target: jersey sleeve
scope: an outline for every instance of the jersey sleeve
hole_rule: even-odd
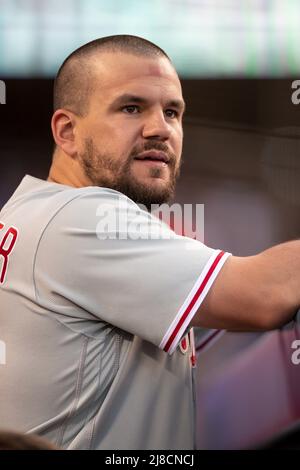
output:
[[[56,215],[50,220],[41,237],[35,258],[34,279],[37,297],[41,303],[47,304],[47,308],[83,321],[90,320],[95,321],[100,320],[149,341],[170,354],[174,351],[198,309],[201,315],[201,305],[229,254],[206,246],[200,242],[183,236],[176,235],[169,227],[154,216],[143,210],[135,203],[119,192],[103,188],[84,188],[84,191],[78,191],[77,196],[57,210]]]

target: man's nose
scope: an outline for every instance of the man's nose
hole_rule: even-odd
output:
[[[149,138],[159,140],[165,141],[169,138],[171,129],[169,123],[168,123],[164,114],[162,111],[156,111],[147,116],[143,128],[143,137],[148,140]]]

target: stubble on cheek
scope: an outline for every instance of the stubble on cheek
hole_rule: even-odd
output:
[[[110,187],[114,182],[117,178],[120,171],[121,166],[119,161],[112,157],[106,154],[98,152],[91,138],[86,138],[84,145],[84,150],[79,157],[81,164],[86,175],[89,178],[93,185],[100,186],[106,186]]]
[[[147,174],[148,184],[144,179],[144,183],[136,174],[132,167],[136,153],[134,150],[125,160],[102,153],[96,147],[91,138],[86,138],[84,145],[84,150],[79,156],[83,170],[90,181],[91,185],[113,189],[126,195],[137,203],[142,203],[148,207],[152,204],[161,204],[169,201],[174,195],[176,181],[179,175],[180,169],[180,162],[176,161],[174,155],[169,164],[169,176],[163,185],[156,185],[155,180],[163,177],[163,170],[160,168],[151,168],[147,169]]]

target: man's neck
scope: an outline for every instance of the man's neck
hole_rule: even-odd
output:
[[[60,153],[54,155],[47,179],[47,181],[74,187],[82,187],[91,186],[92,184],[83,172],[82,168],[77,160],[67,155]]]

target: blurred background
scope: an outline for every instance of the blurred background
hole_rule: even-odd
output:
[[[59,67],[68,54],[81,45],[98,37],[116,34],[133,34],[149,39],[164,49],[173,61],[180,75],[187,109],[184,125],[184,163],[175,202],[204,204],[205,244],[241,255],[252,255],[274,244],[300,237],[300,0],[0,0],[0,80],[5,81],[6,93],[0,99],[7,102],[0,106],[0,207],[5,203],[25,174],[46,179],[51,160],[53,144],[50,127],[53,79]],[[300,416],[298,372],[290,362],[290,344],[296,333],[294,328],[281,335],[277,332],[261,337],[253,333],[237,333],[209,332],[198,345],[198,368],[197,383],[199,400],[198,415],[198,448],[241,448],[273,435]]]
[[[0,106],[0,207],[4,204],[26,173],[45,179],[50,164],[53,144],[50,130],[53,79],[58,68],[67,55],[81,45],[98,37],[115,34],[135,34],[146,38],[163,48],[172,59],[181,77],[187,108],[184,126],[185,137],[183,169],[176,196],[176,202],[205,204],[205,244],[241,255],[253,254],[273,244],[300,237],[300,106],[292,102],[292,83],[300,77],[300,2],[296,0],[28,0],[0,0],[0,78],[6,85],[6,104]]]

